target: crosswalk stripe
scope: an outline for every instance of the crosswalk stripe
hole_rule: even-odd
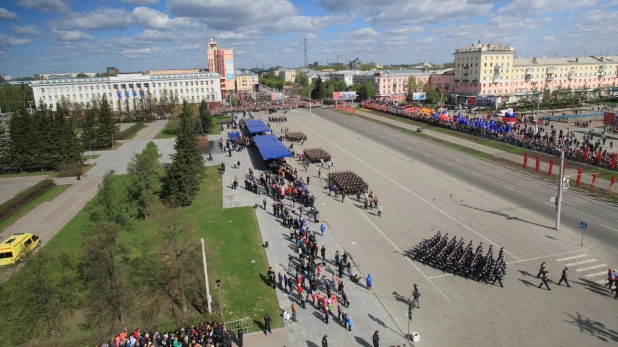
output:
[[[568,260],[584,257],[588,256],[585,254],[581,254],[579,255],[573,256],[565,258],[557,259],[555,260],[559,262]]]
[[[586,260],[572,263],[565,264],[565,266],[571,266],[583,264],[595,262],[597,262],[597,260],[595,259],[588,259],[590,260]]]
[[[601,280],[595,282],[597,283],[600,284],[604,284],[608,281],[605,279]]]
[[[586,277],[595,277],[603,275],[607,275],[607,272],[605,271],[603,272],[596,273],[592,274],[588,274],[584,276]]]
[[[606,267],[608,265],[604,264],[599,264],[601,265],[597,265],[584,268],[577,269],[574,271],[579,272],[595,269],[598,268]]]

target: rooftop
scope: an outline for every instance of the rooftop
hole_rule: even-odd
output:
[[[539,58],[518,58],[514,59],[514,66],[526,66],[530,65],[547,66],[573,65],[574,64],[588,65],[592,64],[596,65],[601,64],[614,63],[618,63],[618,56],[599,57],[591,56],[585,57],[561,57]]]
[[[483,44],[479,43],[470,45],[472,46],[456,49],[455,53],[482,52],[480,51],[495,52],[514,52],[515,50],[513,46],[507,45],[501,45],[500,43],[492,44]]]

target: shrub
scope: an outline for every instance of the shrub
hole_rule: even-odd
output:
[[[59,165],[57,169],[58,171],[58,177],[74,177],[79,173],[80,175],[83,174],[83,165],[80,163],[73,163],[69,164],[65,164]]]
[[[4,203],[0,205],[0,222],[6,219],[22,207],[30,202],[50,189],[56,185],[53,180],[47,179],[38,183],[33,186],[26,189]]]
[[[117,139],[119,140],[123,140],[129,137],[144,127],[144,123],[139,122],[135,124],[128,128],[122,131],[117,134]]]

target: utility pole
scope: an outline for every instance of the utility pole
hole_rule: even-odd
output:
[[[201,239],[202,253],[203,263],[205,278],[205,282],[207,298],[208,312],[212,314],[211,301],[209,287],[208,277],[207,268],[206,257],[205,246],[205,242],[203,238]]]
[[[561,206],[562,198],[563,185],[564,169],[563,171],[564,165],[564,150],[561,150],[560,159],[560,165],[559,170],[560,176],[558,182],[558,193],[556,201],[556,220],[555,229],[559,231],[560,225]]]

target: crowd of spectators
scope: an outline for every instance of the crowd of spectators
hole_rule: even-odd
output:
[[[409,111],[410,106],[402,106],[394,102],[370,100],[362,103],[363,107],[410,119],[431,125],[445,128],[464,133],[501,142],[558,157],[563,150],[565,154],[565,158],[616,171],[616,164],[612,157],[616,155],[608,152],[606,145],[613,149],[613,141],[608,142],[606,136],[592,134],[594,133],[585,134],[582,140],[577,139],[575,134],[570,128],[566,131],[558,130],[547,122],[536,120],[531,116],[517,116],[517,121],[509,127],[509,132],[498,131],[494,128],[479,126],[473,120],[480,118],[487,119],[495,119],[500,124],[500,114],[493,112],[487,114],[482,117],[473,117],[469,115],[458,115],[454,117],[437,117],[433,114],[428,114],[419,110]],[[457,117],[467,118],[471,122],[456,122]],[[591,121],[577,122],[578,123],[585,123],[587,128]],[[535,121],[540,123],[535,126]],[[574,126],[579,125],[574,122]]]
[[[130,332],[125,328],[117,335],[109,340],[95,347],[207,347],[214,346],[231,347],[233,342],[239,346],[243,346],[244,333],[241,328],[234,332],[227,329],[224,324],[213,321],[210,321],[186,327],[181,327],[173,331],[160,332],[158,331],[142,331],[138,328]]]

